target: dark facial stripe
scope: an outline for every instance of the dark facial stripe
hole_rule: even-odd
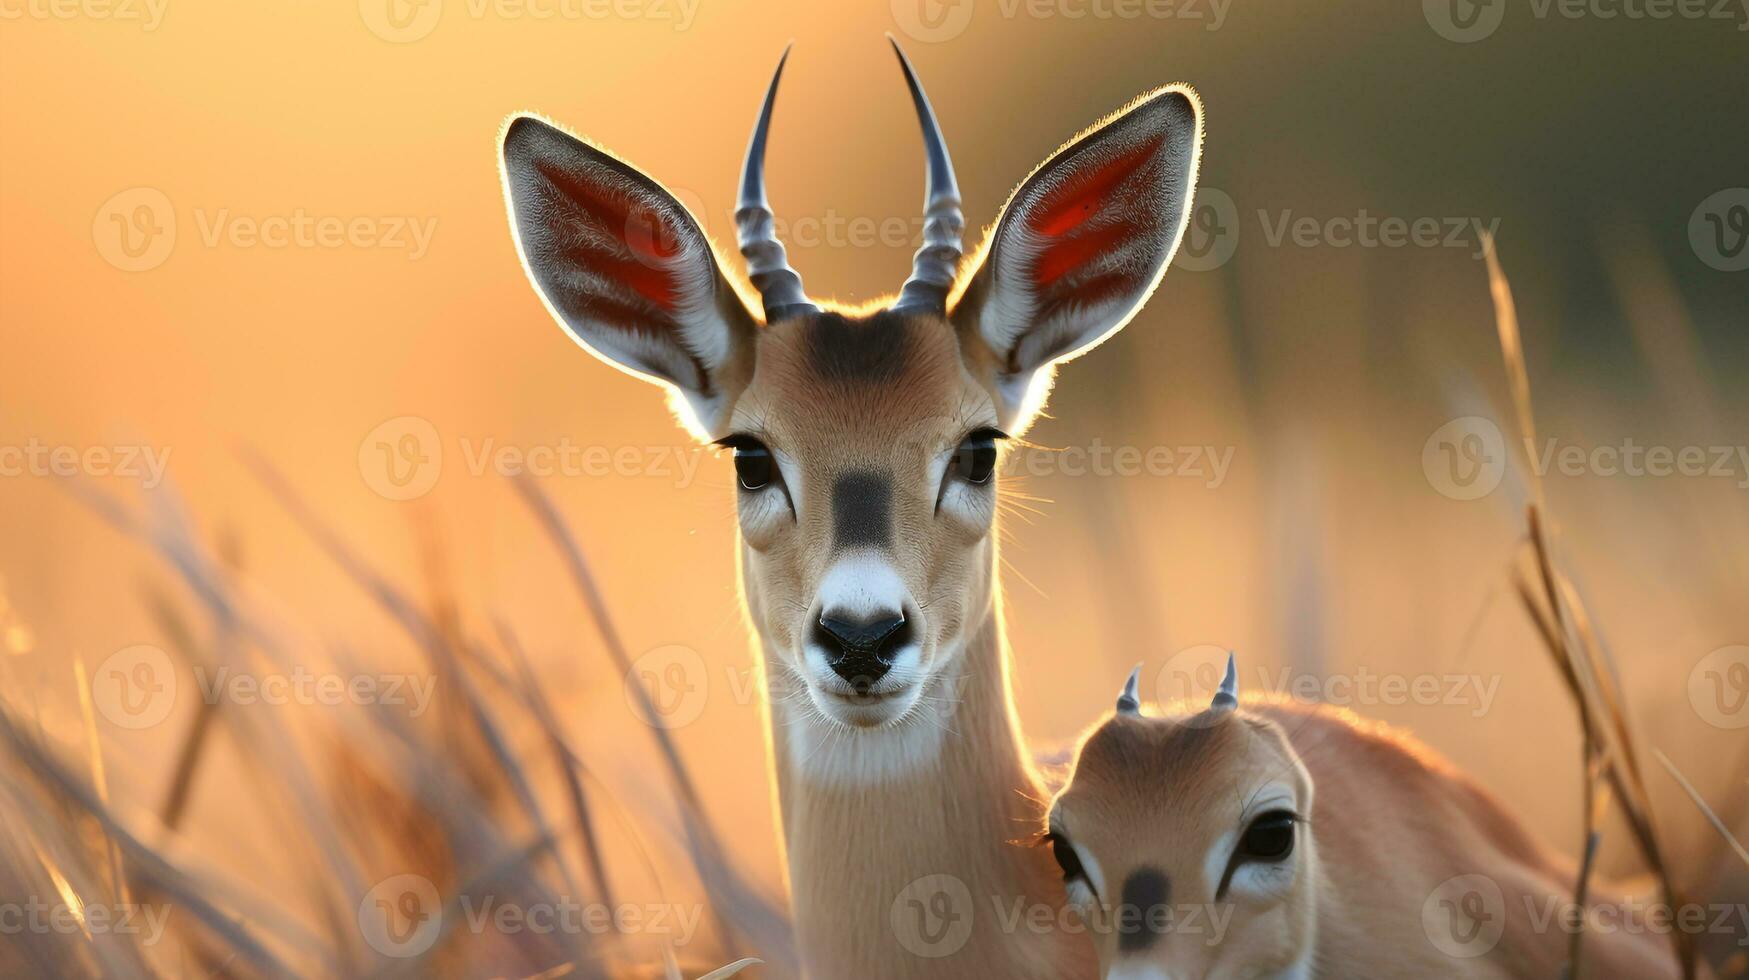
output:
[[[896,381],[904,372],[908,348],[907,323],[904,317],[884,311],[863,319],[853,320],[834,313],[821,313],[807,327],[806,348],[810,365],[824,379],[836,382],[889,383]]]
[[[839,548],[858,546],[883,546],[891,542],[892,534],[892,488],[890,479],[886,474],[872,471],[849,471],[838,477],[832,490],[832,507],[834,519],[834,545]]]
[[[1134,952],[1148,949],[1169,926],[1169,881],[1163,873],[1154,868],[1142,868],[1132,873],[1123,885],[1121,911],[1119,922],[1119,947],[1121,952]]]

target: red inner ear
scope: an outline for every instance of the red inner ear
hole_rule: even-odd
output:
[[[666,261],[681,251],[681,243],[662,211],[640,203],[623,194],[614,194],[609,184],[545,166],[540,172],[560,190],[563,200],[583,213],[585,220],[608,238],[621,244],[632,257],[628,259],[607,250],[599,239],[585,240],[566,250],[573,263],[632,291],[662,309],[670,312],[676,308],[677,288]]]
[[[611,281],[628,288],[663,310],[672,312],[676,305],[676,288],[672,276],[666,269],[642,261],[625,259],[597,250],[584,247],[571,250],[569,254],[575,263]]]
[[[1066,275],[1082,267],[1095,256],[1137,233],[1138,229],[1129,221],[1118,221],[1104,227],[1094,229],[1074,237],[1051,242],[1035,261],[1033,276],[1035,285],[1042,288],[1051,285]]]
[[[1029,220],[1030,227],[1037,234],[1048,237],[1063,235],[1084,223],[1096,214],[1110,207],[1112,191],[1154,157],[1164,140],[1164,134],[1157,134],[1091,168],[1074,168],[1069,178],[1050,191],[1036,205]]]
[[[1079,168],[1069,162],[1070,176],[1039,199],[1026,220],[1031,231],[1044,239],[1042,252],[1036,257],[1032,272],[1035,284],[1043,289],[1086,264],[1101,253],[1119,246],[1125,240],[1146,232],[1134,219],[1146,215],[1135,215],[1126,205],[1123,186],[1154,160],[1164,141],[1164,134],[1157,134],[1099,163]],[[1097,227],[1076,233],[1099,215],[1111,219]]]

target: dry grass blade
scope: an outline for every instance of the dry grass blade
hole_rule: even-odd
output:
[[[22,776],[0,782],[0,885],[10,888],[14,872],[43,877],[54,864],[30,859],[28,833],[59,839],[47,815],[93,825],[101,834],[62,835],[80,865],[61,869],[61,892],[93,902],[131,883],[140,895],[181,910],[171,927],[179,946],[160,955],[171,972],[233,976],[409,974],[603,977],[638,972],[652,953],[620,938],[466,930],[408,960],[384,963],[359,916],[370,882],[415,872],[439,888],[451,931],[463,920],[454,907],[477,888],[524,908],[558,908],[579,890],[558,840],[575,829],[586,857],[592,906],[616,907],[595,812],[610,807],[659,894],[663,884],[641,833],[651,814],[626,814],[563,739],[557,716],[507,623],[495,624],[509,659],[498,663],[464,633],[461,605],[437,590],[423,607],[365,561],[261,457],[247,456],[251,469],[320,548],[412,639],[433,672],[436,715],[428,719],[369,701],[316,717],[295,711],[248,710],[205,696],[174,751],[168,793],[151,824],[140,829],[108,811],[100,755],[88,778],[69,771],[15,726],[0,732],[0,767]],[[244,588],[237,562],[217,558],[167,491],[159,491],[139,510],[84,480],[62,485],[107,523],[144,544],[192,594],[200,619],[192,625],[166,590],[148,588],[147,607],[187,669],[245,674],[309,669],[314,651],[286,642],[272,610]],[[272,893],[206,868],[197,836],[177,837],[172,826],[187,822],[196,780],[218,729],[231,734],[250,763],[243,772],[276,840],[309,853]],[[663,731],[658,734],[681,807],[686,852],[721,924],[709,942],[687,948],[688,973],[735,959],[732,936],[744,935],[780,965],[794,960],[786,919],[729,864],[687,770]],[[85,935],[55,946],[0,952],[0,975],[22,968],[44,975],[153,976],[145,950],[123,942],[112,949]],[[550,830],[536,783],[511,736],[543,735],[560,771],[539,781],[561,791],[572,817]],[[579,548],[551,513],[553,535],[590,604],[590,613],[621,665],[627,658]],[[325,650],[342,676],[366,676],[369,668],[343,649]],[[24,786],[34,793],[52,804],[31,806]],[[561,878],[567,895],[553,893],[547,881]],[[122,859],[102,860],[105,840]],[[10,723],[9,706],[0,701],[0,722]],[[96,747],[87,704],[87,743]]]
[[[1748,868],[1749,866],[1749,851],[1735,836],[1709,805],[1693,785],[1661,750],[1653,749],[1654,755],[1680,786],[1706,818],[1727,845]]]
[[[500,620],[495,624],[501,643],[511,655],[521,683],[522,695],[541,727],[561,774],[574,821],[583,843],[585,854],[597,893],[603,904],[611,907],[615,904],[596,830],[582,782],[574,768],[567,763],[567,754],[558,722],[535,677],[521,644],[507,623]]]
[[[103,761],[103,753],[86,669],[82,658],[75,658],[73,665],[89,759],[91,782],[98,801],[107,808],[110,804],[109,789]],[[109,862],[111,890],[121,904],[130,904],[129,889],[123,870],[120,849],[114,839],[105,834],[105,848]]]
[[[754,965],[762,965],[762,961],[755,958],[746,958],[724,966],[698,978],[698,980],[725,980]]]
[[[344,571],[410,633],[460,695],[467,718],[539,837],[550,836],[544,814],[523,767],[515,758],[492,715],[455,655],[455,640],[384,577],[365,563],[307,506],[278,471],[261,457],[250,455],[251,467],[292,515]]]
[[[703,883],[712,898],[713,911],[720,921],[731,915],[739,927],[753,936],[763,950],[789,950],[790,944],[786,920],[745,883],[731,865],[674,742],[667,730],[654,723],[647,726],[660,750],[667,772],[680,798],[687,839]],[[621,678],[632,676],[632,664],[583,552],[555,506],[532,479],[521,475],[512,483],[560,553]],[[627,688],[638,701],[643,716],[653,722],[662,716],[644,686],[628,682]],[[732,942],[729,929],[724,930],[725,939]]]
[[[176,907],[184,909],[200,924],[263,975],[290,978],[297,974],[265,945],[236,915],[217,908],[182,872],[124,828],[98,799],[92,789],[72,774],[16,723],[9,711],[0,706],[0,744],[21,766],[54,794],[97,821],[103,830],[124,852],[131,869],[149,890],[167,896]],[[327,961],[327,969],[337,968],[337,964]]]
[[[1581,848],[1582,862],[1575,884],[1575,903],[1584,909],[1601,821],[1612,799],[1618,800],[1638,850],[1657,879],[1668,908],[1682,907],[1653,824],[1651,801],[1636,761],[1636,736],[1623,708],[1612,663],[1606,658],[1576,589],[1559,570],[1546,521],[1547,503],[1540,475],[1530,467],[1532,502],[1527,510],[1528,544],[1534,575],[1518,577],[1517,589],[1572,697],[1579,715],[1584,746],[1585,837]],[[1508,281],[1498,261],[1491,235],[1483,241],[1498,336],[1520,431],[1527,447],[1537,443],[1531,391],[1516,307]],[[1672,941],[1686,980],[1696,977],[1696,948],[1691,934],[1673,929]],[[1583,957],[1583,928],[1575,929],[1564,974],[1576,978]]]

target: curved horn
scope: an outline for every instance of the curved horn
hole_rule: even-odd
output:
[[[1235,655],[1230,651],[1225,673],[1219,689],[1212,699],[1210,706],[1210,711],[1222,711],[1231,710],[1237,707],[1237,681]]]
[[[899,59],[921,126],[927,157],[927,180],[924,213],[923,243],[915,255],[913,270],[892,307],[896,310],[915,310],[944,313],[948,293],[954,281],[963,250],[961,238],[964,224],[960,197],[950,157],[933,111],[908,59],[890,32],[888,37]]]
[[[739,249],[747,263],[748,275],[762,297],[766,322],[771,323],[795,313],[814,311],[818,309],[805,295],[800,277],[788,264],[784,247],[774,233],[774,216],[765,193],[764,162],[768,130],[779,81],[791,47],[786,46],[769,86],[745,155],[735,216]]]
[[[1135,715],[1140,715],[1140,708],[1138,692],[1139,676],[1142,665],[1138,664],[1132,671],[1127,680],[1125,685],[1116,702],[1116,710],[1118,714]]]

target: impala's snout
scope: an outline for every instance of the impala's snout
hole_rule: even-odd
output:
[[[904,714],[915,700],[924,619],[899,574],[882,554],[869,548],[837,560],[825,575],[808,622],[806,652],[816,703],[833,718],[862,728],[889,723]]]
[[[848,619],[835,615],[829,609],[817,623],[816,641],[827,653],[827,661],[832,670],[852,687],[857,695],[867,695],[892,667],[894,654],[909,642],[909,623],[901,611],[883,612],[866,619]]]

